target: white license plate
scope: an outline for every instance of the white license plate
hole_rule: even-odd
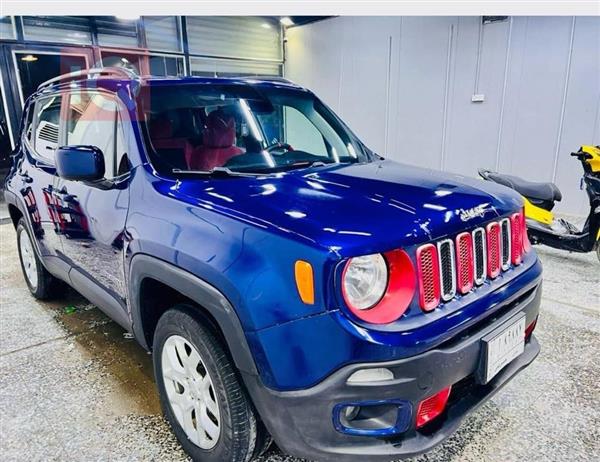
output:
[[[520,319],[509,326],[489,340],[483,340],[487,343],[486,354],[485,383],[489,382],[499,371],[518,356],[523,353],[524,349],[525,315],[523,315]]]

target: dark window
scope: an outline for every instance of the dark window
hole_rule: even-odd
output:
[[[20,52],[16,54],[17,65],[22,89],[23,100],[26,99],[35,92],[40,84],[50,79],[63,74],[86,69],[86,61],[84,56],[74,56],[53,54],[29,53],[22,53]]]
[[[103,50],[101,54],[102,56],[102,65],[105,67],[123,67],[133,71],[139,75],[147,73],[143,66],[143,62],[144,56],[133,53],[124,53],[120,51],[109,51]]]
[[[6,168],[10,166],[10,154],[12,149],[10,139],[8,120],[6,111],[4,107],[3,100],[1,92],[0,93],[0,169]]]
[[[179,57],[159,56],[149,56],[150,74],[156,76],[179,76],[184,75],[183,63],[183,59]]]

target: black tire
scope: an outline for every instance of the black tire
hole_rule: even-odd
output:
[[[23,218],[21,218],[18,223],[16,228],[17,236],[17,245],[21,267],[25,281],[31,294],[37,299],[41,300],[45,300],[57,297],[64,293],[65,286],[63,282],[56,278],[47,271],[41,262],[35,250],[31,236]],[[35,284],[30,281],[27,275],[25,268],[24,258],[22,252],[21,240],[26,238],[29,239],[37,276]]]
[[[253,456],[251,460],[258,458],[265,454],[270,447],[273,441],[274,440],[259,417],[258,422],[257,435],[257,439]]]
[[[153,342],[153,357],[155,376],[163,412],[175,435],[188,455],[196,462],[248,462],[266,449],[266,445],[270,443],[269,438],[238,376],[236,368],[222,344],[204,321],[198,314],[198,307],[181,304],[175,306],[164,313],[158,321]],[[204,449],[192,442],[179,422],[169,401],[164,379],[162,359],[165,342],[172,336],[183,337],[197,352],[211,379],[220,417],[220,433],[213,448]]]

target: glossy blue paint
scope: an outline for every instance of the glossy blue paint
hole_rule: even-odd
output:
[[[105,173],[104,157],[100,149],[93,146],[66,146],[58,149],[55,154],[55,162],[57,171],[59,176],[65,179],[77,181],[95,181],[103,178]]]
[[[70,212],[87,220],[85,233],[64,233],[54,225],[52,232],[59,237],[63,251],[53,252],[92,276],[100,284],[124,299],[128,264],[137,252],[151,255],[195,274],[221,291],[236,309],[264,384],[276,390],[302,389],[315,384],[345,364],[405,358],[431,349],[492,313],[505,300],[521,292],[540,280],[541,266],[532,250],[521,265],[504,273],[498,279],[453,300],[430,313],[422,313],[415,298],[402,318],[386,326],[365,324],[348,312],[341,296],[339,282],[342,266],[348,257],[403,248],[413,259],[417,245],[450,236],[519,210],[523,204],[516,193],[499,185],[382,160],[364,163],[322,166],[256,177],[172,179],[161,176],[149,162],[136,114],[135,97],[142,85],[173,85],[173,79],[154,79],[145,82],[101,79],[80,82],[79,86],[97,88],[117,94],[123,105],[131,135],[129,147],[130,174],[112,185],[94,185],[57,178],[51,166],[41,166],[23,142],[17,146],[16,165],[38,175],[30,187],[63,192],[73,200],[62,203]],[[299,299],[294,279],[294,262],[299,259],[311,262],[315,272],[315,304],[307,305]],[[303,92],[307,91],[293,85],[279,82],[226,79],[181,78],[176,84],[219,84],[283,86]],[[17,194],[24,187],[16,166],[7,180],[7,188]],[[460,217],[463,211],[479,206],[484,212],[465,223]],[[42,92],[67,91],[71,86],[65,83]],[[43,218],[52,223],[49,213]],[[48,237],[38,237],[40,244]]]

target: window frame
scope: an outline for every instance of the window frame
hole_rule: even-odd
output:
[[[25,116],[28,117],[29,111],[34,111],[32,117],[31,126],[32,124],[31,136],[34,137],[38,124],[39,119],[35,109],[41,101],[51,98],[58,97],[62,98],[60,102],[61,106],[59,117],[58,132],[58,143],[57,150],[61,145],[63,124],[61,123],[62,119],[62,107],[64,100],[64,96],[62,92],[54,92],[54,93],[39,95],[39,97],[34,97],[29,104]],[[51,159],[40,154],[36,149],[35,144],[32,139],[27,138],[26,134],[27,132],[25,125],[21,137],[27,147],[29,152],[36,161],[48,166],[55,166],[55,160],[54,155]],[[24,119],[26,124],[28,119]]]

